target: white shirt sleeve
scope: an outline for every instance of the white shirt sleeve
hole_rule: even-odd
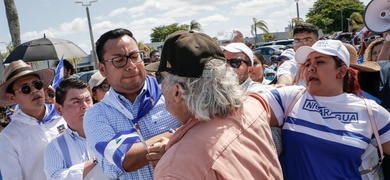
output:
[[[298,65],[294,59],[290,60],[289,60],[283,63],[282,65],[278,67],[277,71],[277,75],[278,79],[282,74],[287,74],[291,75],[291,76],[293,79],[298,70],[299,65]]]

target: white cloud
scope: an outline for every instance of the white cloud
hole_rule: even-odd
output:
[[[208,26],[210,24],[221,22],[225,22],[230,20],[229,18],[224,16],[220,14],[217,14],[203,18],[196,20],[203,26]]]
[[[125,7],[121,7],[121,8],[116,9],[110,12],[108,16],[111,17],[115,17],[120,16],[127,12],[127,9]]]

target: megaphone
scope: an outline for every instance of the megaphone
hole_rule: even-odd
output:
[[[364,21],[365,25],[370,31],[378,33],[383,33],[390,30],[390,0],[372,0],[366,7],[366,8],[364,12]]]

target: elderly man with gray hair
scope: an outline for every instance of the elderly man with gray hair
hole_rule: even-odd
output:
[[[282,179],[282,174],[276,151],[272,139],[269,124],[269,108],[265,101],[257,94],[253,93],[249,94],[239,86],[238,76],[232,68],[226,64],[223,52],[216,42],[206,34],[189,31],[179,31],[170,35],[164,43],[159,69],[168,72],[162,84],[162,89],[166,102],[166,109],[183,125],[175,133],[165,148],[166,152],[162,158],[158,160],[158,148],[154,149],[154,145],[150,146],[147,158],[152,165],[156,165],[154,179]],[[156,144],[167,140],[162,137]],[[168,61],[172,67],[167,67]]]

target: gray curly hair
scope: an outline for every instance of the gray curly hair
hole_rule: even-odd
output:
[[[169,73],[165,76],[164,85],[168,90],[175,84],[180,84],[180,90],[187,105],[192,114],[196,116],[201,121],[208,121],[215,117],[226,117],[236,113],[242,106],[243,102],[246,98],[247,94],[239,85],[237,73],[230,67],[226,65],[226,61],[218,59],[212,59],[205,65],[205,69],[210,70],[212,76],[199,78],[180,77]]]

